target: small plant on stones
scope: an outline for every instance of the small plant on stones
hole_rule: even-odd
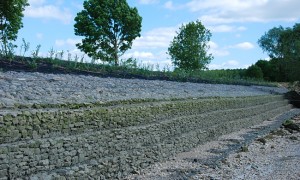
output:
[[[34,59],[38,58],[39,53],[41,46],[42,45],[37,45],[36,49],[33,51],[32,52],[32,56]]]
[[[17,49],[17,45],[14,45],[14,44],[10,42],[9,44],[8,42],[6,56],[11,62],[14,58],[15,50],[16,47]]]
[[[22,44],[20,50],[20,57],[21,55],[24,59],[26,52],[28,52],[28,51],[30,47],[30,42],[26,42],[24,38],[22,38]]]
[[[39,53],[41,46],[42,45],[37,45],[36,50],[32,51],[32,58],[29,62],[28,60],[28,65],[29,65],[31,69],[36,69],[37,67],[37,61],[36,63],[38,56],[39,58]]]
[[[53,47],[49,50],[48,54],[49,52],[49,57],[50,59],[54,59],[54,56],[56,52],[55,51],[53,48]]]
[[[243,146],[241,146],[240,151],[241,152],[248,152],[249,150],[247,146],[245,145]]]
[[[285,122],[284,120],[283,126],[287,126],[294,123],[292,120],[286,120]]]
[[[283,125],[285,129],[291,132],[294,130],[296,131],[300,131],[300,129],[299,124],[298,126],[295,122],[294,124],[294,121],[290,120],[286,120],[282,125]]]

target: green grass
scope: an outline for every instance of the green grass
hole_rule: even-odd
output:
[[[249,85],[277,86],[275,83],[267,82],[260,79],[250,79],[245,76],[245,69],[223,70],[210,70],[188,71],[176,69],[177,70],[172,71],[167,68],[163,68],[163,70],[154,70],[154,66],[140,64],[138,65],[136,60],[131,58],[122,62],[120,66],[115,66],[107,64],[88,63],[84,63],[82,58],[75,56],[74,60],[68,57],[68,60],[61,60],[62,56],[53,56],[46,58],[38,57],[39,46],[37,50],[32,52],[32,57],[14,56],[9,58],[0,56],[0,62],[8,62],[11,64],[17,64],[29,71],[45,72],[45,67],[48,68],[47,72],[67,73],[84,74],[88,74],[107,77],[132,78],[166,80],[184,82],[209,83],[220,84]],[[2,67],[3,71],[8,68]]]

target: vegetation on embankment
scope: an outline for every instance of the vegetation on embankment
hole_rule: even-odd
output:
[[[242,85],[259,85],[276,86],[276,84],[261,80],[262,79],[254,79],[246,76],[246,69],[224,70],[204,70],[190,71],[177,69],[172,71],[168,68],[164,68],[163,70],[158,70],[153,67],[155,66],[147,65],[138,65],[136,59],[129,59],[126,61],[122,62],[120,66],[113,66],[106,64],[88,63],[84,63],[83,60],[79,61],[76,59],[63,60],[56,58],[29,57],[15,56],[11,58],[0,57],[0,71],[24,71],[33,72],[56,73],[65,73],[76,74],[91,75],[103,77],[133,78],[157,80],[164,80],[184,82],[209,83],[231,84]]]

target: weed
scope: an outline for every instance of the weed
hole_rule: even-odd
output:
[[[36,59],[30,59],[32,60],[28,60],[27,62],[30,68],[34,70],[35,69],[37,69],[38,65],[36,61]]]
[[[14,45],[14,44],[10,42],[11,43],[8,43],[7,49],[8,51],[6,52],[6,56],[11,62],[14,58],[15,50],[16,47],[17,49],[17,45]]]
[[[31,55],[32,53],[32,59],[28,60],[27,61],[28,64],[31,69],[37,69],[38,66],[37,61],[38,57],[39,59],[39,54],[41,46],[42,45],[37,45],[36,49],[33,51],[32,51]]]
[[[77,62],[78,62],[79,58],[77,54],[76,54],[74,58],[74,61]]]
[[[62,60],[64,55],[64,51],[63,50],[61,51],[56,53],[56,58],[54,59],[58,59]]]
[[[84,56],[86,55],[82,55],[80,62],[83,63],[84,61]]]
[[[49,51],[49,58],[52,59],[53,59],[56,52],[55,51],[53,48],[53,46]]]
[[[37,45],[36,49],[33,51],[32,50],[32,55],[33,59],[37,59],[39,57],[39,53],[41,46],[42,45]]]
[[[144,64],[133,58],[129,58],[121,61],[119,66],[114,66],[108,63],[95,63],[99,59],[92,58],[91,63],[84,62],[85,55],[79,56],[75,55],[73,61],[72,54],[67,50],[67,61],[63,61],[65,51],[56,52],[52,47],[48,53],[48,58],[39,58],[39,54],[41,45],[38,45],[35,50],[31,52],[32,58],[27,60],[29,67],[36,69],[41,61],[51,64],[53,68],[59,68],[64,67],[70,70],[81,70],[99,73],[110,76],[110,75],[118,77],[135,77],[147,79],[160,79],[164,80],[197,82],[230,84],[251,85],[265,85],[274,86],[274,84],[262,80],[250,79],[246,76],[245,69],[225,70],[197,70],[191,71],[176,69],[174,70],[168,65],[161,67],[157,64]],[[0,48],[0,57],[6,57],[5,55],[9,54],[11,60],[13,60],[16,46],[10,43],[10,47],[6,46],[6,52],[3,48]],[[23,41],[21,47],[20,54],[24,57],[29,48],[29,43],[22,39]],[[0,45],[3,46],[3,42]]]
[[[247,146],[243,146],[240,148],[240,152],[248,152],[249,150]]]
[[[26,42],[24,38],[22,38],[22,44],[20,50],[20,56],[22,56],[24,58],[27,51],[29,50],[30,46],[30,42]],[[23,54],[22,52],[23,49]]]
[[[287,120],[285,121],[284,122],[282,125],[284,126],[287,126],[295,123],[291,120]]]
[[[67,57],[68,55],[67,60],[70,61],[72,60],[72,55],[69,50],[68,52],[67,50]]]

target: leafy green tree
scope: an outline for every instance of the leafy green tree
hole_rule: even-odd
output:
[[[76,35],[82,36],[86,37],[82,41],[82,43],[77,44],[77,47],[95,60],[98,59],[108,62],[114,62],[115,66],[119,65],[119,57],[125,53],[125,51],[131,48],[133,40],[140,36],[141,29],[142,17],[140,17],[136,8],[131,8],[125,0],[87,0],[83,2],[84,10],[80,11],[75,18],[75,24],[74,26]]]
[[[208,54],[207,51],[209,48],[208,42],[210,41],[211,34],[209,30],[204,27],[200,21],[192,22],[185,25],[182,25],[170,45],[168,49],[168,53],[171,57],[172,62],[174,66],[181,69],[192,70],[205,69],[207,64],[209,64],[213,58],[212,54]]]
[[[279,44],[281,45],[280,48],[281,53],[282,51],[283,56],[285,59],[296,60],[300,60],[300,24],[296,24],[292,27],[294,28],[286,28],[281,34]]]
[[[19,29],[23,27],[22,18],[24,16],[23,13],[24,9],[25,11],[25,7],[29,5],[26,0],[1,0],[0,3],[0,43],[2,52],[7,56],[8,50],[9,41],[13,41],[16,40]]]
[[[284,31],[284,28],[281,26],[277,27],[275,27],[271,29],[262,36],[258,41],[259,46],[261,47],[264,52],[267,52],[271,59],[272,58],[282,58],[283,56],[283,54],[280,49],[280,41],[281,35]]]
[[[263,51],[268,52],[269,56],[271,57],[271,61],[269,63],[272,70],[267,72],[269,72],[267,76],[269,76],[270,80],[281,81],[294,81],[300,79],[299,73],[300,53],[300,23],[296,24],[291,28],[275,27],[271,29],[262,36],[258,41],[258,43],[263,50]],[[266,75],[264,71],[264,76],[266,79]]]
[[[284,28],[281,26],[272,28],[261,37],[258,41],[259,46],[261,47],[264,52],[268,52],[270,58],[296,59],[300,59],[300,24],[296,24],[291,28]]]
[[[262,79],[263,77],[263,73],[260,67],[256,65],[253,65],[249,67],[246,71],[246,73],[245,71],[247,77],[258,79]]]
[[[271,80],[271,77],[273,73],[273,69],[270,62],[266,60],[259,60],[254,64],[259,67],[260,67],[263,73],[263,78],[266,80]]]

